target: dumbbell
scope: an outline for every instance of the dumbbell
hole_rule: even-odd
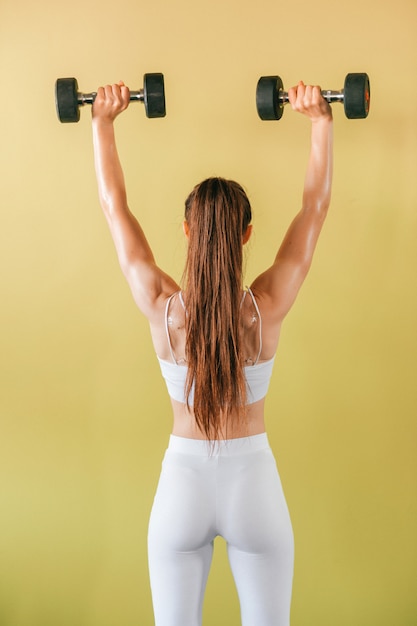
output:
[[[339,102],[343,103],[346,117],[350,119],[355,119],[366,118],[369,112],[370,104],[370,87],[369,78],[366,73],[351,73],[346,75],[343,90],[338,91],[322,90],[321,92],[325,100],[330,103]],[[263,120],[278,120],[282,117],[284,110],[284,105],[289,102],[288,93],[283,90],[283,84],[280,76],[263,76],[258,81],[256,93],[256,104],[259,117]]]
[[[82,93],[78,92],[78,84],[76,78],[60,78],[56,80],[55,91],[55,100],[57,113],[59,120],[63,123],[69,123],[78,122],[80,118],[80,107],[86,104],[93,104],[96,96],[96,92],[88,93]],[[164,81],[164,76],[160,73],[149,73],[144,75],[144,88],[137,91],[130,91],[130,101],[139,101],[144,103],[146,114],[148,118],[157,118],[166,116]]]

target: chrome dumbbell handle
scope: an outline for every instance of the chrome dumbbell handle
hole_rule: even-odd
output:
[[[77,95],[77,99],[78,105],[82,106],[86,104],[93,104],[97,95],[97,92],[86,93],[82,93],[78,92]],[[130,91],[129,94],[130,94],[129,99],[131,101],[139,101],[144,102],[144,90],[142,89],[137,91]]]
[[[340,102],[344,101],[344,90],[337,91],[329,90],[321,90],[321,93],[324,99],[329,103]],[[282,90],[278,90],[278,100],[280,104],[287,104],[289,101],[288,93]]]

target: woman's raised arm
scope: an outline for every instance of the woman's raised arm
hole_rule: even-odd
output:
[[[272,266],[258,277],[252,284],[252,288],[259,298],[264,301],[264,308],[271,320],[280,323],[290,309],[309,270],[318,238],[325,220],[330,202],[333,164],[333,148],[332,115],[330,106],[323,98],[319,87],[306,86],[301,82],[296,86],[289,90],[289,99],[293,109],[307,116],[311,122],[311,141],[310,154],[305,178],[301,209],[292,222],[281,244]]]
[[[128,207],[126,188],[115,140],[114,119],[129,106],[129,90],[122,82],[118,84],[99,88],[92,109],[92,121],[94,156],[100,203],[109,226],[116,249],[121,268],[128,282],[137,305],[148,318],[152,317],[160,299],[164,299],[178,288],[174,280],[168,276],[156,265],[153,254],[142,229],[138,221]]]

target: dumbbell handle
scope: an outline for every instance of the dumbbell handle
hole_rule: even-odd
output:
[[[78,105],[82,106],[85,104],[93,104],[97,94],[96,92],[88,93],[80,93],[80,91],[77,95],[77,99]],[[129,91],[129,101],[144,101],[144,90],[143,89],[136,91]]]
[[[326,90],[322,90],[321,93],[324,99],[329,103],[340,102],[344,101],[344,90],[338,91]],[[283,104],[287,104],[289,101],[288,93],[282,90],[278,90],[278,99],[279,103]]]

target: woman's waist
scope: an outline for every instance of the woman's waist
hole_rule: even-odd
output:
[[[218,421],[218,435],[213,439],[220,440],[230,440],[259,435],[265,433],[264,410],[264,399],[246,407],[243,415],[233,415]],[[179,437],[198,440],[207,440],[211,439],[203,432],[198,427],[192,408],[188,409],[186,405],[175,400],[171,399],[173,411],[173,425],[172,434]]]
[[[227,439],[219,439],[213,440],[189,438],[171,434],[170,436],[167,454],[170,455],[170,453],[203,457],[217,457],[221,456],[230,457],[236,457],[268,450],[270,451],[270,447],[267,434],[264,432],[255,435],[251,435]]]

